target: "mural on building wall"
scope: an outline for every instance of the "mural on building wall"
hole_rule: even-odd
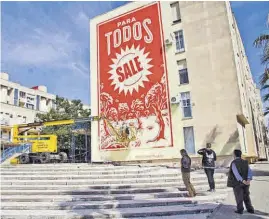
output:
[[[159,3],[153,3],[99,24],[97,25],[98,39],[98,68],[99,114],[102,118],[99,122],[99,128],[100,150],[118,150],[130,148],[145,148],[168,147],[173,146],[171,119],[171,114],[169,102],[168,83],[163,43],[160,7]]]

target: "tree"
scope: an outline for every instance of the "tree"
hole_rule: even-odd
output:
[[[129,112],[129,108],[127,103],[119,103],[118,109],[120,116],[120,117],[123,121],[126,120],[127,114]]]
[[[165,139],[164,133],[165,125],[162,115],[162,112],[161,112],[164,101],[162,97],[163,91],[164,93],[162,85],[159,83],[155,83],[157,84],[153,85],[146,95],[145,99],[145,103],[146,107],[150,109],[151,108],[153,109],[156,116],[157,117],[160,128],[160,130],[158,136],[153,140],[149,142],[154,142],[159,140],[161,139]]]
[[[116,108],[112,107],[109,111],[108,116],[109,119],[111,120],[118,121],[118,113]]]
[[[265,88],[268,92],[269,84],[268,86],[269,76],[269,70],[268,66],[269,62],[269,34],[267,33],[263,34],[261,34],[254,42],[254,46],[257,48],[261,48],[263,51],[262,50],[261,63],[266,66],[265,67],[264,73],[261,75],[260,82],[261,85],[263,90],[265,90]],[[269,99],[269,93],[268,93],[263,97],[264,101],[268,101]],[[269,109],[267,106],[265,113],[266,114],[268,114],[269,113]],[[269,28],[269,13],[267,23]]]
[[[135,113],[137,121],[138,121],[138,125],[139,125],[138,129],[141,129],[142,125],[142,123],[140,119],[141,114],[142,114],[145,107],[144,106],[143,102],[139,99],[136,99],[132,101],[131,108],[134,113]]]
[[[108,117],[109,109],[110,109],[109,106],[113,104],[113,98],[110,96],[111,95],[105,92],[102,92],[100,96],[101,108],[101,116],[104,116],[106,118]],[[109,133],[107,127],[107,122],[108,121],[104,120],[104,128],[106,137],[108,134],[109,136]]]
[[[83,109],[83,105],[81,101],[79,100],[72,100],[71,102],[64,98],[57,96],[56,95],[55,105],[56,105],[55,109],[51,109],[48,113],[42,114],[44,113],[38,113],[36,116],[36,121],[45,122],[45,121],[58,120],[62,120],[73,119],[89,117],[91,113],[89,109]],[[58,145],[59,149],[70,149],[71,147],[71,137],[72,125],[61,125],[57,126],[54,126],[44,127],[41,132],[41,134],[53,134],[57,135],[58,139]]]

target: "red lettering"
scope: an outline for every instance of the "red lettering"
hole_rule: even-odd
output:
[[[124,71],[125,75],[125,79],[127,79],[132,76],[132,73],[130,68],[128,64],[129,63],[125,63],[123,66]]]
[[[131,19],[122,22],[118,22],[117,26],[119,27],[112,32],[109,32],[105,34],[105,35],[107,42],[107,51],[109,56],[111,52],[111,47],[116,48],[120,47],[122,43],[127,42],[128,42],[132,39],[139,41],[143,38],[144,41],[149,44],[153,41],[153,34],[151,30],[152,26],[152,22],[148,17],[141,22],[134,19],[130,20]]]
[[[134,58],[135,64],[138,72],[142,71],[143,69],[141,66],[141,64],[138,59],[139,57],[138,56]]]
[[[124,77],[124,73],[122,71],[122,67],[118,67],[116,70],[116,72],[119,76],[119,79],[118,77],[119,82],[123,82],[125,80]]]
[[[134,65],[133,61],[130,60],[129,62],[131,69],[132,73],[133,71],[132,75],[136,74],[137,72]]]
[[[116,73],[117,73],[119,77],[118,78],[119,82],[122,82],[136,74],[143,70],[143,67],[142,69],[141,64],[138,59],[139,58],[138,56],[133,59],[135,60],[130,60],[130,61],[124,64],[123,64],[122,68],[121,66],[116,69]]]

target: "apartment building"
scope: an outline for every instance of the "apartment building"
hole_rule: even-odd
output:
[[[101,121],[92,123],[92,161],[114,160],[121,161],[154,160],[171,160],[180,158],[180,149],[185,148],[194,159],[201,160],[196,151],[210,142],[217,154],[219,163],[224,163],[230,159],[234,149],[241,149],[245,157],[266,159],[265,126],[260,91],[253,80],[251,72],[238,27],[229,2],[195,1],[165,1],[163,2],[132,2],[91,20],[90,24],[91,36],[91,89],[92,111],[93,115],[107,114],[113,120],[115,114],[115,127],[123,120],[124,127],[132,126],[136,133],[133,142],[129,140],[127,146],[117,140],[114,134],[106,130],[106,123]],[[139,125],[130,122],[126,116],[119,119],[119,113],[130,110],[130,114],[134,113],[131,108],[139,111],[136,117],[129,117],[138,121]],[[158,94],[163,91],[162,97],[166,99],[167,107],[162,101],[161,116],[157,109],[160,104]],[[136,104],[141,103],[139,108],[133,108],[129,99],[134,99]],[[159,104],[153,106],[153,100]],[[156,138],[153,137],[156,130]]]
[[[34,122],[35,117],[37,113],[43,113],[47,112],[54,107],[54,100],[56,99],[56,95],[47,93],[47,88],[44,86],[36,86],[32,88],[29,88],[13,82],[9,80],[9,74],[2,72],[0,80],[1,90],[0,116],[1,126],[1,140],[5,141],[9,141],[11,137],[11,126],[15,124],[19,124],[28,123]]]

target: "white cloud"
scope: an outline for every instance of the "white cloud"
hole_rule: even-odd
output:
[[[5,62],[23,66],[27,66],[32,65],[39,67],[43,66],[49,68],[61,68],[70,70],[80,75],[85,77],[89,77],[88,69],[81,61],[80,47],[79,43],[72,39],[68,33],[63,31],[53,32],[47,32],[41,29],[34,29],[30,35],[27,38],[23,40],[18,39],[16,43],[11,43],[6,40],[2,43],[4,56],[3,58]],[[74,54],[75,49],[79,53]]]
[[[84,28],[83,29],[88,27],[89,29],[89,22],[90,20],[88,16],[82,11],[80,11],[73,19],[75,24],[79,26],[80,28]]]

